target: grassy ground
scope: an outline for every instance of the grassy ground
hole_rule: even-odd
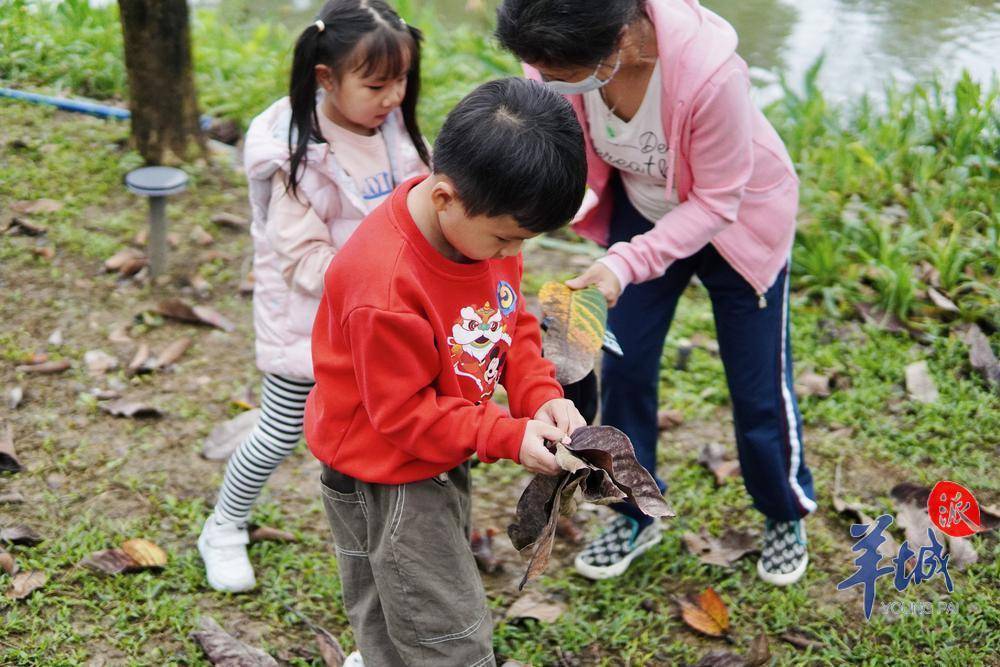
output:
[[[743,649],[760,632],[768,633],[778,664],[996,664],[1000,648],[1000,547],[994,534],[973,539],[980,563],[954,575],[956,591],[948,597],[939,578],[898,595],[883,580],[879,601],[952,601],[956,611],[895,618],[877,612],[865,623],[857,591],[837,592],[835,585],[853,571],[848,523],[830,507],[834,468],[841,464],[845,494],[892,513],[888,492],[896,482],[952,479],[968,485],[986,505],[1000,502],[995,463],[1000,452],[1000,399],[970,370],[959,326],[975,320],[1000,344],[998,165],[1000,129],[996,90],[966,80],[947,92],[930,87],[890,93],[887,104],[834,110],[809,82],[769,110],[795,157],[803,180],[802,225],[794,255],[792,313],[797,368],[840,377],[832,396],[803,398],[807,455],[816,480],[820,509],[808,522],[813,563],[803,583],[783,591],[758,583],[751,558],[728,570],[704,565],[686,551],[679,536],[688,530],[761,527],[741,484],[716,485],[695,459],[704,443],[718,440],[734,451],[722,365],[706,344],[695,348],[686,372],[672,370],[681,341],[712,336],[711,310],[701,287],[691,287],[664,350],[663,399],[686,414],[684,425],[664,435],[661,465],[677,515],[661,544],[622,580],[593,584],[578,578],[566,566],[574,548],[559,545],[556,562],[535,588],[568,606],[554,625],[503,621],[521,565],[504,539],[498,546],[506,572],[485,578],[498,616],[497,647],[502,655],[537,664],[692,664],[711,649]],[[59,211],[29,217],[49,230],[42,238],[0,235],[0,387],[25,389],[22,407],[6,412],[25,471],[0,478],[0,496],[16,490],[26,502],[0,505],[0,526],[27,523],[46,538],[39,546],[10,548],[22,568],[43,570],[50,581],[24,602],[0,597],[0,663],[32,665],[121,664],[206,664],[189,634],[199,614],[212,614],[230,631],[288,664],[320,664],[311,633],[285,607],[292,605],[351,645],[327,531],[315,490],[316,463],[302,450],[278,470],[257,511],[258,522],[291,530],[300,540],[290,545],[263,543],[250,548],[260,583],[257,593],[236,597],[218,595],[205,587],[194,541],[221,478],[222,466],[199,458],[201,440],[214,424],[236,413],[230,397],[259,381],[252,360],[250,304],[237,290],[250,251],[249,238],[211,225],[213,212],[246,212],[245,183],[224,161],[187,166],[193,185],[168,208],[176,238],[169,281],[157,286],[118,281],[100,270],[103,260],[129,243],[144,224],[145,206],[121,187],[122,175],[140,162],[127,148],[125,126],[2,101],[0,108],[0,226],[6,225],[8,201],[51,198],[64,204]],[[113,12],[68,2],[32,15],[26,3],[0,0],[0,77],[9,83],[120,100],[124,92]],[[203,107],[243,122],[282,89],[289,38],[280,28],[221,25],[206,11],[194,26]],[[424,125],[433,134],[445,110],[475,82],[513,69],[514,64],[479,36],[462,29],[444,31],[429,25]],[[90,377],[81,358],[98,347],[126,362],[141,342],[159,350],[183,334],[196,342],[173,371],[135,377]],[[139,536],[154,540],[171,556],[167,569],[108,579],[74,566],[87,554]],[[710,585],[720,592],[732,612],[735,646],[697,636],[680,622],[670,595],[699,591]],[[477,467],[476,524],[505,529],[525,476],[513,465]],[[238,325],[230,334],[134,316],[167,295],[211,304]],[[117,419],[104,414],[87,390],[121,382],[126,396],[152,401],[167,414],[157,421]],[[942,395],[936,404],[910,401],[903,386],[903,367],[925,358]],[[529,285],[572,272],[580,259],[534,248],[528,251]],[[62,376],[29,376],[14,370],[25,356],[41,351],[74,363]],[[880,309],[909,328],[898,332],[858,321],[859,303]],[[930,285],[955,300],[960,313],[946,314],[929,303]],[[818,646],[799,650],[777,638],[788,630],[808,634]],[[109,333],[128,323],[131,342],[111,342]],[[194,274],[211,285],[200,297],[189,286]],[[580,522],[596,529],[600,515],[582,511]],[[214,237],[207,246],[193,240],[195,227]],[[44,342],[58,327],[62,344]]]

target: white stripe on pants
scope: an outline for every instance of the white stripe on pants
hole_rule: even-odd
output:
[[[215,510],[217,518],[242,523],[249,517],[251,509],[268,478],[278,466],[295,448],[302,436],[305,401],[314,382],[265,373],[262,385],[261,414],[253,430],[230,458]]]

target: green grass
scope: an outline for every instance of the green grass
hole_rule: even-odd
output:
[[[789,146],[802,178],[801,228],[793,257],[793,343],[798,369],[838,375],[848,384],[827,398],[803,397],[807,455],[820,497],[820,509],[809,524],[813,564],[802,585],[778,591],[756,581],[751,558],[726,571],[702,565],[682,547],[680,534],[703,526],[717,535],[727,526],[758,528],[759,518],[738,482],[718,488],[695,460],[704,436],[731,443],[725,378],[717,355],[696,347],[685,372],[672,370],[679,342],[714,330],[705,290],[693,286],[682,301],[664,353],[662,400],[686,413],[686,426],[665,435],[662,457],[678,517],[652,556],[621,580],[592,584],[556,567],[535,586],[567,603],[568,611],[555,625],[501,622],[495,631],[498,652],[535,665],[558,664],[560,651],[574,654],[585,664],[682,665],[726,644],[697,637],[680,623],[669,596],[713,586],[730,606],[738,652],[760,631],[768,632],[779,665],[990,664],[1000,652],[1000,547],[994,535],[974,540],[981,562],[954,575],[955,594],[947,596],[939,579],[898,595],[881,581],[879,602],[952,601],[957,612],[891,619],[878,612],[865,624],[859,599],[834,590],[852,570],[848,522],[830,508],[834,469],[839,461],[846,475],[845,493],[891,513],[890,487],[903,479],[928,484],[946,478],[968,484],[983,502],[1000,503],[1000,482],[995,473],[1000,400],[971,369],[956,324],[978,320],[1000,347],[997,268],[1000,237],[997,88],[963,80],[948,90],[923,85],[844,108],[828,105],[810,77],[801,93],[791,92],[767,111]],[[113,289],[111,278],[95,278],[101,261],[128,241],[145,218],[144,204],[123,191],[121,177],[141,160],[124,146],[128,126],[0,101],[0,194],[4,201],[48,197],[65,203],[61,211],[32,217],[49,228],[44,240],[0,236],[1,314],[16,326],[0,327],[0,383],[26,385],[29,399],[16,415],[19,451],[34,464],[0,485],[31,489],[31,506],[0,506],[4,522],[31,522],[48,538],[39,547],[12,549],[22,568],[47,571],[50,583],[23,603],[0,598],[0,664],[73,666],[101,656],[123,664],[207,664],[188,635],[203,612],[292,665],[319,665],[311,634],[283,606],[290,603],[352,646],[320,504],[307,489],[296,490],[297,512],[277,501],[287,489],[271,489],[256,512],[257,521],[293,530],[301,542],[251,548],[261,582],[257,593],[232,598],[207,591],[193,542],[221,475],[217,468],[193,491],[177,476],[142,461],[189,461],[212,421],[229,414],[228,397],[256,375],[249,357],[249,304],[232,294],[249,241],[233,237],[224,248],[233,256],[200,263],[186,243],[170,257],[175,268],[197,270],[218,287],[212,304],[239,322],[241,356],[224,367],[192,350],[184,373],[220,378],[206,399],[184,385],[162,398],[173,420],[149,423],[110,421],[71,387],[94,384],[78,364],[82,351],[68,342],[52,354],[73,359],[79,367],[51,384],[14,375],[14,363],[38,348],[38,335],[69,314],[81,321],[104,312],[126,320],[134,313],[115,310],[156,294]],[[115,9],[90,9],[77,2],[47,8],[0,0],[0,77],[8,84],[118,100],[125,96]],[[282,92],[292,36],[282,27],[220,24],[211,12],[198,11],[193,25],[202,109],[244,122]],[[514,62],[470,28],[442,29],[413,3],[402,13],[428,32],[422,124],[432,135],[449,107],[476,82],[516,69]],[[217,165],[195,164],[190,192],[171,201],[170,218],[178,231],[207,223],[212,212],[246,205],[242,179]],[[110,579],[73,567],[84,555],[141,534],[171,554],[167,570]],[[925,358],[941,392],[940,402],[927,406],[908,400],[903,384],[904,366]],[[854,305],[872,303],[906,321],[920,337],[855,323]],[[502,464],[476,468],[479,489],[503,489],[520,478],[517,468]],[[928,306],[929,266],[962,313],[950,320]],[[775,638],[786,630],[808,631],[822,647],[800,652]],[[55,246],[58,261],[48,262],[29,252],[39,243]],[[162,377],[132,379],[130,388],[153,390]],[[75,281],[94,285],[63,294],[49,287]],[[285,465],[301,466],[310,456],[302,451]],[[533,290],[549,275],[525,276]],[[492,602],[501,611],[511,599],[499,594]],[[152,323],[148,335],[164,334],[162,324]],[[66,480],[54,490],[46,482],[54,476]]]

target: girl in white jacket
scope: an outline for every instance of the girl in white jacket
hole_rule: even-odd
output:
[[[313,383],[310,336],[323,285],[323,277],[330,260],[368,213],[381,203],[398,183],[428,170],[429,155],[416,121],[419,81],[420,31],[407,25],[384,0],[331,0],[324,5],[316,21],[305,29],[295,44],[289,96],[278,100],[252,121],[246,137],[245,160],[253,216],[254,268],[254,316],[257,366],[263,373],[260,420],[230,459],[214,512],[206,520],[198,542],[210,586],[219,591],[241,592],[255,587],[255,576],[247,554],[247,522],[252,506],[269,476],[301,440],[304,404]]]

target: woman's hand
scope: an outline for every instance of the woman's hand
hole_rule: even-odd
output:
[[[583,289],[591,285],[596,286],[606,299],[609,307],[614,307],[623,289],[618,279],[613,272],[600,262],[595,262],[582,275],[565,282],[567,286],[574,290]]]

